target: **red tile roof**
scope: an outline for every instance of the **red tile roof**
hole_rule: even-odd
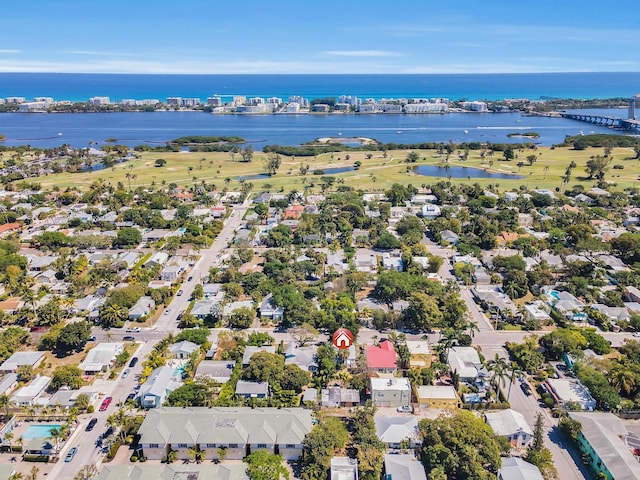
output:
[[[7,233],[5,232],[10,232],[21,229],[20,228],[20,224],[18,223],[12,222],[14,223],[8,223],[1,225],[0,226],[0,234]]]

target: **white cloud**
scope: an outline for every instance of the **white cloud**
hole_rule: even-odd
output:
[[[333,50],[331,51],[327,51],[321,52],[325,55],[337,56],[350,57],[394,57],[401,56],[401,54],[394,52],[378,50]]]
[[[21,53],[21,50],[13,49],[0,49],[0,54],[16,54]]]

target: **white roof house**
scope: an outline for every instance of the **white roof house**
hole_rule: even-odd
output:
[[[129,310],[128,319],[137,319],[150,314],[155,308],[155,302],[152,298],[147,296],[142,296]]]
[[[247,346],[243,355],[243,361],[242,359],[243,366],[247,366],[249,363],[252,356],[256,353],[261,352],[265,352],[273,354],[275,353],[275,346]]]
[[[403,442],[408,441],[410,447],[414,447],[419,443],[418,426],[418,417],[411,415],[406,415],[402,416],[374,416],[376,431],[378,438],[390,448],[400,448]]]
[[[84,373],[89,375],[108,370],[117,355],[121,353],[124,349],[124,344],[121,342],[111,342],[109,343],[100,343],[90,350],[85,358],[78,366]]]
[[[26,365],[30,366],[34,368],[38,365],[44,357],[44,352],[36,351],[38,352],[24,351],[14,353],[0,365],[0,372],[15,372],[19,366]]]
[[[188,341],[182,341],[177,343],[176,343],[169,346],[169,351],[174,358],[182,358],[180,359],[188,358],[195,352],[199,349],[199,345],[195,343]]]
[[[203,360],[198,365],[196,372],[195,377],[205,377],[220,383],[226,383],[231,377],[235,365],[235,361],[224,360],[220,361],[212,360]]]
[[[455,371],[459,376],[461,380],[474,380],[483,369],[482,363],[476,349],[472,347],[467,347],[455,346],[450,348],[448,355],[447,362],[452,372]]]
[[[238,301],[234,302],[224,305],[222,313],[224,317],[228,317],[235,311],[241,308],[248,308],[253,309],[253,301],[250,300],[246,301]]]
[[[348,457],[333,457],[331,459],[329,480],[358,480],[358,463],[357,459]]]
[[[501,468],[498,473],[498,480],[543,480],[543,477],[538,467],[529,463],[518,457],[510,457],[508,458],[503,458]]]
[[[557,379],[549,378],[543,385],[554,398],[557,403],[564,405],[568,402],[575,402],[580,405],[583,410],[592,411],[596,408],[596,402],[591,395],[588,389],[577,380]]]
[[[384,469],[386,474],[393,480],[427,480],[425,469],[421,462],[416,457],[414,454],[384,454]]]
[[[51,381],[51,378],[46,376],[39,376],[34,378],[30,384],[19,389],[11,398],[12,402],[17,405],[34,405],[39,397],[40,397]]]
[[[140,403],[143,408],[156,408],[161,406],[164,402],[169,394],[182,385],[181,375],[177,372],[175,368],[167,366],[162,366],[154,370],[144,384],[140,387],[139,399]]]
[[[519,448],[523,448],[529,445],[533,438],[533,430],[532,428],[521,413],[511,409],[506,409],[493,412],[488,412],[484,415],[486,421],[496,435],[508,438],[513,445]]]
[[[411,388],[409,378],[395,378],[370,378],[371,386],[371,399],[376,406],[385,407],[391,407],[406,406],[410,404],[411,394]]]

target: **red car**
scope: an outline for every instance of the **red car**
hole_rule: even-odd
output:
[[[106,411],[112,401],[112,397],[106,397],[103,401],[99,409],[99,411]]]

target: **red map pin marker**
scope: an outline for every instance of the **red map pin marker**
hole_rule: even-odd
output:
[[[353,333],[349,330],[344,328],[340,328],[334,332],[332,337],[332,341],[335,347],[339,349],[347,349],[353,344],[354,338]]]

